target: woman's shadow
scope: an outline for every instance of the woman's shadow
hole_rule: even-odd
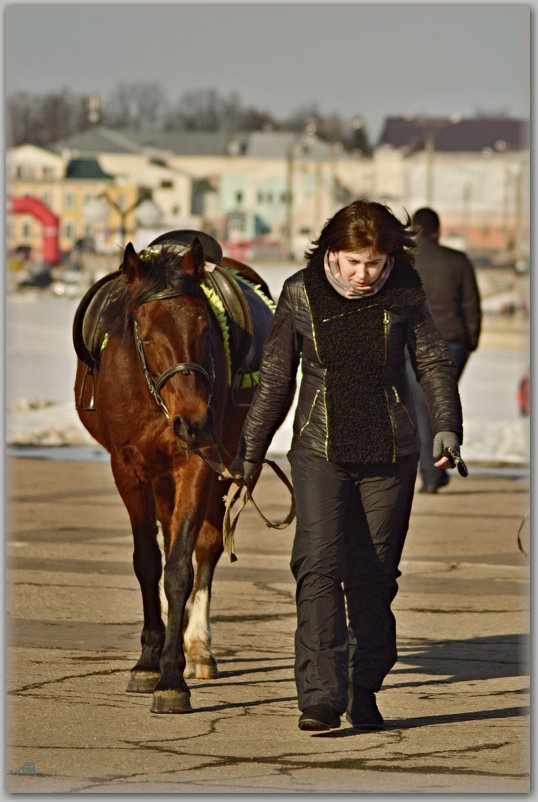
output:
[[[508,691],[500,689],[487,694],[503,697],[507,694],[525,694],[529,692],[527,679],[530,665],[530,648],[528,634],[507,634],[451,640],[433,641],[425,638],[409,639],[405,645],[400,646],[398,662],[389,675],[391,689],[421,688],[426,695],[430,690],[433,697],[437,688],[457,683],[516,677],[522,677],[522,687]],[[385,721],[384,730],[401,730],[434,725],[522,716],[529,714],[529,706],[525,704],[478,710],[465,710],[465,694],[461,694],[461,712]],[[352,729],[343,729],[319,734],[315,737],[343,737],[364,734]],[[406,675],[418,674],[426,675],[418,679],[406,679]]]

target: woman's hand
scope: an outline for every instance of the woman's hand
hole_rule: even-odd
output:
[[[250,491],[258,474],[258,471],[261,467],[260,463],[251,462],[237,455],[236,456],[230,465],[229,471],[233,474],[235,478],[241,485],[245,485],[248,489]]]
[[[460,451],[460,444],[459,439],[455,433],[442,431],[437,433],[434,438],[433,445],[433,457],[435,467],[441,469],[450,469],[455,467],[455,463],[449,453],[448,449],[454,449],[459,455]]]

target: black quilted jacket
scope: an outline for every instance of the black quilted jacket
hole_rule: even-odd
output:
[[[343,317],[340,353],[344,356],[337,369],[320,356],[321,323],[313,327],[312,300],[312,284],[308,293],[307,267],[287,279],[279,299],[272,328],[264,347],[259,384],[245,422],[239,451],[248,461],[261,462],[276,430],[300,365],[302,377],[293,428],[292,448],[303,447],[315,450],[330,460],[342,462],[372,462],[395,461],[398,457],[418,451],[420,447],[414,403],[405,376],[405,345],[409,351],[416,375],[423,389],[430,412],[434,432],[453,431],[463,440],[461,406],[457,387],[456,370],[447,347],[433,323],[428,304],[424,299],[417,303],[390,307],[384,287],[372,303],[363,299],[357,303],[356,309],[376,316],[380,326],[368,326],[360,337],[353,332],[354,321],[367,318],[349,314],[351,301],[334,297],[330,303],[342,303],[343,314],[334,316],[335,324]],[[367,405],[375,395],[374,388],[378,390],[375,406]],[[328,292],[338,295],[327,283]],[[367,341],[371,331],[375,341]],[[418,278],[416,271],[406,268]],[[354,357],[358,367],[354,370]]]

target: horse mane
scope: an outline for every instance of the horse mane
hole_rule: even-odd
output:
[[[145,274],[134,290],[130,289],[120,276],[116,281],[114,292],[113,302],[107,304],[103,310],[102,317],[103,324],[109,335],[118,334],[122,335],[126,333],[132,324],[133,310],[150,299],[156,294],[168,289],[175,290],[181,295],[185,295],[197,298],[203,297],[198,279],[181,269],[181,259],[175,250],[164,247],[159,253],[141,252],[140,257],[147,267]]]

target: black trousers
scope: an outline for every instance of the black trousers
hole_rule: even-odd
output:
[[[288,453],[296,498],[297,524],[291,559],[291,568],[296,580],[297,627],[295,638],[295,673],[299,710],[315,704],[328,704],[342,715],[348,705],[348,682],[374,691],[379,690],[384,678],[397,659],[395,619],[390,607],[398,588],[396,579],[401,575],[398,567],[408,527],[417,469],[418,454],[401,457],[396,462],[371,465],[351,465],[331,462],[312,450],[294,449]]]

